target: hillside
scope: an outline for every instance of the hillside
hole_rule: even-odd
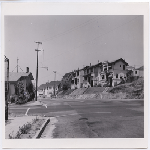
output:
[[[136,80],[131,83],[127,83],[119,85],[115,87],[111,88],[106,92],[114,94],[121,93],[126,94],[126,98],[132,99],[135,98],[141,99],[139,98],[143,99],[144,97],[144,79],[142,78],[140,78]]]

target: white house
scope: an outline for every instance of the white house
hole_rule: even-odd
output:
[[[60,85],[61,82],[59,81],[52,81],[49,83],[43,84],[38,87],[38,91],[39,97],[41,95],[42,96],[43,95],[48,97],[52,97],[50,96],[55,94],[55,96],[58,92]]]

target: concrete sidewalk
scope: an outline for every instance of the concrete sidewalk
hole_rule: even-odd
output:
[[[19,117],[13,117],[9,118],[9,119],[5,126],[5,138],[8,139],[9,139],[9,134],[13,135],[14,137],[19,130],[19,127],[21,127],[25,124],[30,123],[32,123],[33,119],[36,119],[36,116],[23,116]],[[40,118],[39,115],[38,118]]]

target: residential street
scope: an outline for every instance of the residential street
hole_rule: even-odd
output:
[[[38,99],[38,101],[41,101],[41,105],[32,105],[33,102],[22,105],[9,105],[9,113],[13,113],[15,115],[25,115],[26,112],[29,115],[37,115],[42,116],[53,117],[51,123],[48,124],[41,138],[97,138],[95,137],[104,138],[144,138],[144,101],[142,100],[102,100],[72,99],[71,100],[67,99],[55,99],[51,100],[47,98],[46,99]],[[52,136],[48,133],[52,132]],[[28,113],[27,111],[28,108]]]

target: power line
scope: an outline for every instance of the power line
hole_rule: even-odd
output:
[[[111,30],[106,33],[100,35],[91,40],[88,41],[82,44],[77,47],[76,47],[71,50],[67,50],[67,52],[63,52],[58,55],[57,55],[53,57],[49,57],[51,58],[55,58],[69,52],[73,52],[73,50],[85,45],[88,44],[97,39],[110,33],[111,32],[112,32],[121,27],[125,25],[139,17],[138,15],[137,17],[136,17],[125,23],[119,26],[118,26],[115,28]]]
[[[67,34],[74,31],[79,29],[80,28],[85,26],[91,23],[92,20],[96,21],[94,19],[99,17],[100,18],[105,17],[103,16],[97,16],[83,23],[79,24],[79,25],[72,28],[68,30],[61,33],[55,35],[51,37],[46,39],[47,40],[42,40],[45,42],[49,40],[52,40],[59,37]]]

